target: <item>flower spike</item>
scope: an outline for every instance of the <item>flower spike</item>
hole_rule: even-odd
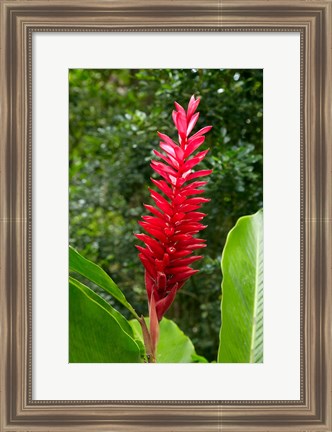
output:
[[[155,206],[143,204],[152,215],[142,217],[143,221],[139,222],[140,226],[145,230],[147,234],[135,234],[137,238],[144,243],[146,247],[136,246],[139,251],[139,257],[145,269],[145,283],[148,296],[150,321],[150,339],[151,355],[154,359],[159,330],[159,322],[173,302],[176,294],[190,277],[198,271],[189,266],[203,256],[192,255],[194,250],[206,247],[205,241],[194,236],[207,227],[199,222],[207,215],[198,211],[202,205],[209,200],[201,196],[206,181],[190,181],[211,174],[212,170],[193,170],[205,157],[209,150],[193,153],[205,142],[205,135],[213,126],[205,126],[194,134],[190,135],[198,120],[199,114],[196,110],[201,100],[193,95],[190,99],[186,111],[179,103],[175,102],[175,109],[172,114],[173,121],[177,130],[179,143],[177,143],[165,134],[158,132],[161,152],[154,150],[154,154],[163,161],[151,160],[151,168],[163,178],[159,180],[151,179],[152,183],[157,187],[159,191],[149,189]]]

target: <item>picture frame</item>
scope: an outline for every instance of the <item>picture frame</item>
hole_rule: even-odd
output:
[[[331,36],[332,4],[330,0],[280,0],[268,1],[264,0],[190,1],[180,0],[168,1],[128,0],[124,2],[82,1],[13,0],[1,2],[1,145],[0,149],[1,179],[1,237],[1,303],[0,431],[72,431],[76,430],[97,431],[251,431],[332,431],[331,316],[332,312],[331,241],[332,206],[331,201],[332,158],[331,107],[332,40]],[[32,36],[34,32],[76,32],[122,31],[151,32],[299,32],[301,37],[301,282],[301,399],[294,401],[253,400],[241,401],[63,401],[32,400],[32,121]]]

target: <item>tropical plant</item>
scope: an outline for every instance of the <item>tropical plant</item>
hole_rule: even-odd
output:
[[[136,246],[139,251],[139,256],[145,269],[145,284],[149,304],[150,332],[147,332],[143,323],[145,339],[149,356],[154,361],[156,354],[156,347],[159,335],[159,322],[173,302],[176,294],[183,286],[187,279],[199,271],[189,267],[194,262],[200,260],[203,256],[192,255],[193,251],[205,247],[205,240],[193,237],[200,231],[207,227],[198,222],[204,218],[205,214],[197,211],[203,203],[211,201],[206,198],[192,196],[201,194],[205,191],[199,188],[206,185],[207,181],[196,181],[196,179],[211,174],[212,170],[201,170],[193,172],[193,168],[203,160],[209,150],[202,151],[192,157],[191,156],[205,141],[204,134],[210,130],[212,126],[206,126],[190,137],[192,131],[199,117],[197,110],[200,99],[192,96],[189,102],[187,111],[175,101],[175,110],[172,115],[178,134],[179,143],[177,145],[168,135],[158,132],[161,139],[160,146],[165,155],[154,149],[154,154],[167,163],[152,160],[150,167],[165,180],[151,179],[154,185],[158,187],[164,196],[153,189],[149,189],[156,206],[144,205],[154,216],[143,216],[143,221],[138,222],[148,234],[136,234],[137,238],[145,243],[145,248]]]
[[[174,322],[163,317],[187,280],[198,271],[189,266],[203,256],[193,255],[193,251],[206,246],[205,240],[194,237],[197,233],[205,228],[200,222],[206,215],[197,211],[203,203],[211,200],[199,196],[205,191],[200,188],[208,182],[195,179],[211,174],[212,170],[206,169],[193,172],[193,168],[205,158],[208,149],[192,155],[204,142],[206,133],[212,128],[208,125],[190,137],[199,115],[196,111],[200,100],[192,96],[186,110],[176,102],[172,117],[178,133],[178,144],[165,134],[159,133],[161,140],[160,147],[165,153],[154,150],[155,155],[165,162],[152,161],[151,166],[164,180],[152,178],[152,182],[164,195],[149,189],[156,206],[144,205],[152,215],[142,217],[140,224],[147,234],[136,234],[137,238],[144,242],[145,248],[138,246],[139,256],[145,269],[145,285],[149,306],[149,317],[138,314],[123,292],[103,269],[84,257],[70,246],[69,265],[70,270],[69,287],[70,322],[69,333],[70,362],[207,362],[205,358],[197,354],[193,344]],[[255,215],[243,217],[229,233],[222,256],[223,279],[221,296],[222,300],[222,322],[217,362],[263,362],[263,257],[262,210]],[[112,298],[135,319],[128,320],[108,298]]]
[[[69,361],[82,363],[105,362],[150,362],[144,339],[144,324],[149,327],[149,319],[139,316],[117,285],[99,266],[87,260],[70,246],[69,251],[69,269],[71,275],[69,279]],[[219,354],[216,361],[222,363],[259,363],[263,361],[263,254],[262,250],[263,234],[263,213],[260,211],[254,215],[242,217],[229,234],[222,258],[222,269],[224,273],[224,282],[222,288],[222,326],[220,332]],[[173,321],[163,317],[160,323],[160,335],[156,350],[156,361],[164,363],[193,362],[205,363],[208,361],[202,356],[197,354],[192,342]],[[76,280],[80,275],[110,295],[127,309],[134,319],[128,320],[115,308],[83,283]]]
[[[223,275],[222,290],[222,323],[220,333],[220,342],[218,356],[218,362],[258,363],[263,361],[263,212],[259,211],[255,215],[242,217],[238,220],[234,228],[229,232],[223,252],[221,266]]]
[[[144,281],[144,271],[135,248],[137,223],[142,214],[142,203],[150,203],[148,185],[151,175],[150,165],[152,149],[158,146],[157,127],[172,138],[174,129],[170,117],[174,99],[183,105],[193,93],[202,98],[199,121],[201,125],[213,125],[200,150],[211,149],[199,166],[203,169],[213,169],[213,176],[205,187],[205,196],[212,200],[204,205],[204,211],[208,216],[203,236],[207,241],[208,247],[204,249],[204,259],[199,262],[199,273],[191,277],[177,295],[167,314],[190,338],[198,351],[211,361],[217,358],[220,322],[220,285],[222,281],[220,261],[227,234],[240,216],[252,214],[262,207],[263,191],[262,147],[263,139],[263,71],[258,69],[80,69],[69,69],[69,243],[85,257],[101,266],[112,278],[126,295],[127,300],[147,317],[148,313]],[[130,320],[130,313],[121,303],[116,304],[110,295],[80,276],[81,280]]]

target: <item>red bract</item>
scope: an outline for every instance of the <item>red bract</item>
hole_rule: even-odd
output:
[[[154,150],[154,154],[164,162],[152,160],[151,167],[163,178],[158,180],[150,179],[160,192],[149,189],[156,206],[144,205],[151,215],[143,216],[143,221],[139,222],[147,234],[136,234],[136,237],[144,243],[145,247],[137,246],[140,259],[145,268],[145,282],[149,303],[151,346],[155,346],[158,336],[158,323],[174,300],[177,291],[182,288],[187,279],[198,271],[189,266],[203,256],[193,256],[193,251],[206,247],[205,240],[194,237],[197,233],[207,227],[199,222],[207,215],[198,211],[202,204],[210,200],[199,195],[205,191],[200,188],[208,182],[197,179],[211,174],[212,170],[192,171],[205,157],[208,150],[201,151],[193,154],[204,142],[206,134],[213,126],[206,126],[191,136],[190,135],[199,117],[197,110],[200,99],[192,96],[189,102],[187,111],[176,102],[172,117],[178,133],[178,144],[169,137],[159,132],[161,152]]]

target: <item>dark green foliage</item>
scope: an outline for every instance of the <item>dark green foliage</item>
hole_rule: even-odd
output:
[[[92,261],[103,267],[125,294],[138,313],[147,314],[147,303],[144,284],[143,267],[139,261],[134,245],[139,243],[132,234],[140,231],[137,222],[146,211],[143,207],[143,202],[150,203],[148,188],[152,171],[149,165],[152,155],[152,149],[158,146],[157,130],[176,138],[171,116],[174,100],[185,105],[192,94],[203,97],[199,108],[201,115],[195,130],[206,125],[213,125],[213,129],[208,133],[205,147],[211,149],[200,169],[213,167],[214,171],[210,178],[206,195],[213,200],[202,209],[208,215],[204,222],[210,226],[201,234],[208,241],[208,246],[203,252],[205,257],[197,266],[201,271],[190,280],[179,293],[167,316],[177,322],[182,330],[192,339],[198,353],[211,360],[216,360],[220,322],[220,259],[227,233],[240,216],[255,213],[262,205],[262,135],[263,91],[262,70],[179,70],[165,69],[161,70],[71,70],[69,75],[70,85],[70,244]],[[117,306],[128,319],[127,310]]]

